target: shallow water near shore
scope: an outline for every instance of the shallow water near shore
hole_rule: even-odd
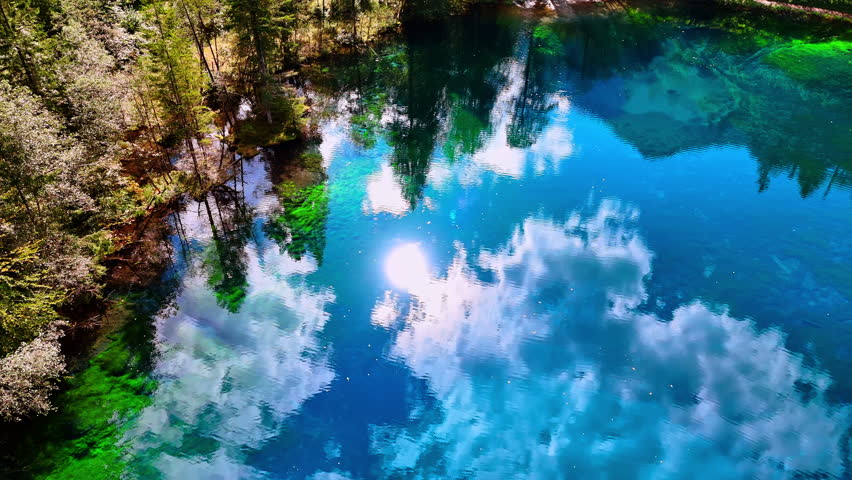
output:
[[[656,18],[636,11],[562,19],[484,11],[405,33],[369,55],[316,72],[310,79],[315,111],[323,111],[322,142],[301,157],[310,168],[287,168],[288,156],[271,150],[246,161],[232,189],[209,198],[214,217],[194,203],[172,218],[175,264],[158,287],[136,299],[136,318],[59,399],[51,433],[32,432],[40,474],[61,478],[281,478],[286,479],[849,478],[852,431],[852,203],[851,87],[838,77],[850,63],[850,41],[819,28],[772,32],[718,23]]]

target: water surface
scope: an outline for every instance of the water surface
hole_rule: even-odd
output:
[[[850,401],[852,397],[852,207],[850,87],[798,77],[766,59],[795,40],[820,43],[834,38],[819,26],[760,30],[721,28],[726,22],[659,22],[638,13],[562,20],[483,12],[406,33],[373,54],[314,73],[314,110],[328,112],[321,124],[322,141],[309,155],[323,160],[309,172],[288,165],[285,152],[269,152],[247,161],[233,194],[213,196],[215,235],[204,208],[193,203],[176,218],[174,288],[151,321],[152,359],[140,374],[154,382],[141,405],[111,419],[117,426],[125,475],[143,478],[428,479],[597,478],[614,479],[849,478],[850,466]]]

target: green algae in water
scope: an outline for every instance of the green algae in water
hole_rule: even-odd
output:
[[[852,76],[852,42],[839,40],[829,42],[815,43],[793,42],[768,54],[765,58],[766,63],[779,68],[793,78],[820,88],[831,90],[837,93],[850,94],[849,80]]]
[[[126,331],[116,334],[105,349],[91,359],[87,368],[69,379],[66,389],[54,400],[59,409],[55,414],[39,420],[43,429],[40,435],[27,438],[20,452],[35,454],[31,471],[33,479],[83,479],[90,480],[119,478],[125,469],[125,449],[122,437],[136,415],[150,403],[150,395],[157,387],[157,383],[146,375],[149,353],[140,348],[134,331],[139,327],[131,327]]]
[[[360,112],[352,116],[351,120],[351,134],[354,141],[365,148],[373,148],[377,140],[377,135],[381,128],[381,120],[382,114],[387,103],[387,94],[381,93],[377,93],[373,95],[359,97],[359,102]]]
[[[282,214],[272,218],[267,226],[267,232],[270,237],[278,242],[287,253],[296,260],[300,260],[305,254],[310,253],[320,264],[325,246],[325,226],[328,215],[328,194],[326,184],[313,185],[301,188],[290,182],[286,182],[279,185],[278,190],[284,210]]]
[[[309,172],[318,173],[325,176],[323,165],[323,157],[319,152],[313,151],[308,151],[302,153],[299,157],[299,162],[301,166]]]
[[[121,478],[127,469],[125,434],[142,410],[151,403],[150,396],[159,385],[149,376],[154,356],[152,315],[160,309],[174,286],[172,279],[165,278],[158,288],[144,293],[132,293],[119,298],[106,315],[122,326],[99,341],[94,353],[74,375],[67,377],[61,391],[52,399],[57,410],[49,415],[4,428],[0,442],[3,448],[0,478],[69,479],[95,480]]]
[[[560,39],[554,31],[548,24],[536,26],[533,32],[533,37],[535,41],[535,48],[540,52],[547,55],[555,55],[560,52],[562,44]]]

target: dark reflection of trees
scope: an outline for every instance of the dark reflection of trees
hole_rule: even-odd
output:
[[[549,25],[539,25],[528,29],[521,92],[514,102],[511,121],[508,127],[507,138],[510,146],[518,148],[527,148],[535,144],[539,136],[547,125],[549,112],[555,107],[550,97],[559,84],[555,81],[551,81],[552,74],[559,71],[557,63],[548,61],[558,56],[560,41]]]
[[[397,86],[391,99],[398,109],[387,128],[388,140],[393,149],[391,165],[401,185],[403,195],[413,208],[421,197],[439,132],[446,117],[446,98],[444,89],[449,80],[449,66],[446,59],[442,57],[442,49],[434,48],[434,38],[457,38],[452,31],[452,25],[440,24],[439,32],[432,33],[413,27],[407,29],[405,39],[405,70],[404,83]]]
[[[747,97],[741,110],[732,115],[732,121],[737,128],[748,135],[748,143],[758,162],[758,184],[760,192],[767,189],[772,176],[785,175],[798,181],[801,197],[807,197],[824,186],[826,195],[832,187],[852,185],[849,173],[852,169],[852,147],[847,137],[852,120],[842,102],[826,98],[812,91],[800,88],[785,79],[781,79],[779,88],[769,91],[747,84],[739,86]]]
[[[497,75],[497,68],[506,57],[511,56],[521,27],[519,22],[501,25],[491,16],[478,14],[459,22],[448,32],[445,41],[450,45],[441,47],[455,55],[443,55],[445,62],[451,62],[447,68],[451,73],[445,87],[447,103],[447,131],[443,151],[451,161],[461,155],[471,155],[482,148],[485,139],[492,134],[491,116],[497,97],[508,80]]]
[[[391,161],[402,187],[403,194],[413,208],[421,197],[436,144],[443,134],[443,152],[451,161],[462,155],[471,155],[483,146],[485,140],[491,133],[490,116],[498,96],[508,79],[500,76],[500,63],[512,56],[522,24],[518,20],[500,24],[496,16],[482,13],[476,13],[468,17],[444,23],[436,33],[434,24],[427,27],[411,25],[406,29],[405,45],[406,73],[404,82],[392,90],[395,94],[388,98],[400,108],[388,127],[388,138],[394,150]],[[530,87],[522,116],[525,121],[535,118],[538,76],[531,70],[541,71],[537,66],[530,64]]]
[[[208,284],[213,291],[219,305],[232,313],[236,313],[246,298],[248,283],[246,276],[247,272],[245,253],[245,247],[251,232],[251,220],[240,192],[225,186],[220,186],[211,194],[218,218],[218,225],[215,231],[213,243],[204,251],[203,265],[208,275]]]
[[[782,46],[787,40],[773,32],[785,26],[769,23],[766,30],[749,25],[748,20],[735,18],[741,30],[736,33],[701,27],[702,22],[713,25],[722,21],[711,18],[691,21],[700,25],[683,31],[673,23],[660,23],[649,16],[616,15],[609,17],[578,18],[575,22],[553,24],[552,28],[563,46],[564,60],[578,89],[573,101],[611,124],[616,134],[633,145],[647,158],[668,157],[682,151],[717,144],[746,144],[756,157],[758,164],[758,190],[768,189],[772,175],[787,175],[798,180],[801,195],[805,198],[822,187],[827,190],[849,184],[852,153],[848,139],[850,119],[843,100],[849,96],[849,89],[826,88],[796,80],[761,59],[778,46],[765,46],[767,36]],[[630,95],[643,88],[653,92],[657,109],[639,112],[627,107]],[[674,107],[692,110],[696,118],[681,118]]]
[[[322,165],[322,157],[318,151],[308,148],[307,150],[275,153],[279,155],[284,154],[290,159],[281,171],[273,172],[273,177],[281,180],[275,187],[281,206],[280,212],[271,216],[263,228],[267,236],[277,242],[282,250],[295,260],[300,260],[309,253],[321,266],[326,242],[326,226],[328,215],[328,193],[325,181],[326,175]]]
[[[549,26],[553,36],[559,39],[559,53],[566,66],[570,69],[569,75],[588,89],[596,81],[610,78],[623,72],[642,68],[661,52],[660,35],[659,26],[637,22],[626,15],[578,17],[574,22],[559,22]]]
[[[224,232],[215,239],[213,245],[206,253],[204,262],[208,275],[208,283],[216,296],[218,304],[232,313],[236,313],[245,299],[248,286],[246,275],[246,267],[244,255],[244,251],[246,236],[238,231]]]
[[[399,44],[384,48],[375,56],[335,69],[322,86],[339,98],[349,93],[354,99],[349,108],[351,115],[350,135],[357,144],[369,148],[376,144],[378,132],[383,132],[393,150],[390,161],[406,199],[413,208],[422,196],[432,157],[439,142],[443,140],[443,152],[450,160],[476,152],[490,133],[490,115],[498,95],[507,79],[500,76],[497,67],[503,60],[512,56],[521,22],[518,18],[502,23],[497,15],[477,11],[470,15],[436,23],[407,25]],[[388,120],[382,125],[383,116]]]
[[[797,179],[802,195],[849,185],[852,153],[849,141],[848,86],[829,89],[797,81],[763,60],[765,54],[784,42],[798,28],[775,17],[750,19],[728,13],[697,16],[692,11],[689,22],[663,21],[639,10],[609,9],[609,15],[579,15],[568,20],[505,18],[484,11],[430,25],[408,24],[399,42],[333,71],[324,79],[334,98],[350,98],[351,135],[357,144],[372,149],[383,135],[393,149],[390,160],[405,197],[413,208],[422,196],[432,157],[440,144],[444,156],[451,161],[478,152],[492,133],[496,99],[510,82],[521,82],[520,92],[509,107],[508,144],[516,148],[530,148],[546,128],[554,92],[568,89],[572,102],[611,124],[615,133],[649,159],[666,158],[685,150],[724,144],[747,145],[758,161],[758,189],[767,189],[773,176],[789,175]],[[830,26],[808,26],[826,38],[836,36]],[[644,89],[647,97],[628,105],[631,96]]]

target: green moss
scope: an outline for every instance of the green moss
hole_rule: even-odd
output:
[[[55,400],[61,409],[54,415],[45,419],[47,428],[41,433],[45,438],[27,438],[28,443],[38,444],[37,457],[33,463],[34,478],[63,480],[78,479],[90,480],[119,478],[125,468],[122,438],[133,417],[150,403],[150,394],[156,389],[157,383],[144,374],[145,355],[131,350],[127,334],[123,333],[116,336],[106,348],[91,359],[87,368],[68,380],[66,390]]]
[[[172,279],[166,278],[161,284],[162,290],[127,295],[116,304],[107,316],[124,325],[119,330],[99,340],[97,350],[74,375],[65,379],[61,391],[52,401],[58,410],[46,416],[33,418],[24,423],[7,425],[0,432],[0,455],[6,463],[0,462],[0,478],[83,480],[118,479],[128,470],[125,440],[126,433],[140,413],[150,402],[150,396],[158,385],[148,374],[154,359],[153,324],[148,320],[158,311],[174,287]]]
[[[373,148],[376,144],[377,138],[377,134],[381,129],[381,121],[383,113],[388,101],[388,97],[387,93],[381,92],[363,93],[358,100],[359,112],[351,116],[350,121],[350,130],[352,139],[360,145],[366,148]]]
[[[316,151],[305,151],[299,157],[299,162],[302,167],[311,172],[324,174],[323,161],[322,155]]]
[[[849,94],[850,88],[849,80],[852,76],[852,42],[837,40],[836,41],[816,43],[793,42],[775,50],[764,58],[765,62],[782,70],[790,77],[815,87],[831,90],[835,93],[841,92]]]
[[[768,8],[779,8],[784,9],[788,5],[791,7],[801,7],[818,8],[826,10],[830,12],[848,13],[852,13],[852,6],[848,0],[774,0],[777,5],[770,6],[764,5],[752,0],[724,0],[726,3],[734,5],[744,5],[753,7]],[[821,13],[821,15],[832,16],[832,13]]]
[[[313,185],[301,188],[290,182],[286,182],[279,185],[278,190],[283,208],[283,213],[273,218],[267,226],[267,232],[270,237],[277,241],[286,252],[295,259],[299,260],[307,253],[311,253],[321,264],[323,251],[325,246],[325,226],[328,214],[328,192],[325,184]]]
[[[554,30],[547,24],[544,24],[536,27],[533,32],[534,48],[540,53],[547,55],[555,55],[560,52],[563,48],[562,42]]]

